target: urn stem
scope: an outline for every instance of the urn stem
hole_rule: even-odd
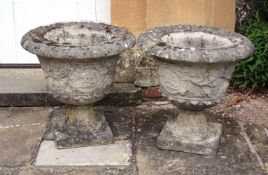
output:
[[[206,113],[202,111],[192,111],[180,110],[178,116],[173,120],[168,120],[167,124],[172,132],[172,135],[178,138],[182,138],[192,140],[199,140],[206,139],[208,134],[209,129],[208,128],[208,123],[206,117]]]
[[[221,124],[213,123],[207,121],[206,117],[210,115],[209,113],[202,111],[192,111],[180,110],[178,115],[174,118],[170,118],[166,123],[157,139],[157,146],[162,149],[181,151],[199,154],[215,155],[221,134],[222,126]]]
[[[103,123],[105,120],[104,116],[102,115],[97,115],[92,105],[88,105],[80,106],[69,105],[67,109],[67,114],[66,121],[67,125],[75,127],[77,127],[78,130],[82,131],[82,130],[93,133],[99,130],[103,127]]]
[[[96,123],[97,119],[96,118],[96,114],[94,110],[92,105],[78,106],[73,106],[69,105],[67,111],[67,120],[69,124],[79,123],[79,124],[83,125],[87,125],[91,124]]]

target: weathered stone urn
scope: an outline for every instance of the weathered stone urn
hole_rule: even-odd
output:
[[[113,139],[113,135],[109,126],[103,114],[96,113],[93,108],[92,104],[102,99],[108,93],[113,82],[115,68],[119,54],[135,45],[135,37],[125,29],[101,23],[87,22],[70,22],[68,23],[58,23],[46,26],[39,27],[26,33],[21,40],[22,47],[31,53],[36,54],[39,60],[46,79],[47,79],[49,92],[56,99],[68,105],[67,111],[62,120],[58,115],[58,123],[53,127],[57,148],[85,146],[99,144],[105,144],[112,143]]]
[[[223,29],[202,26],[180,25],[173,25],[153,29],[141,34],[138,40],[138,46],[144,50],[149,55],[154,56],[158,63],[158,73],[160,81],[160,86],[162,94],[167,97],[169,101],[180,108],[178,115],[174,118],[169,118],[157,139],[157,146],[162,149],[174,150],[200,154],[215,154],[219,141],[222,129],[221,124],[209,122],[206,119],[209,114],[203,110],[213,106],[225,96],[236,61],[247,57],[253,52],[254,47],[250,40],[239,34],[227,31]]]

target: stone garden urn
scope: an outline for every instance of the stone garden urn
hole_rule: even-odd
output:
[[[217,104],[221,99],[225,97],[231,75],[235,67],[235,62],[249,56],[253,52],[254,47],[250,40],[239,34],[222,29],[202,26],[180,25],[174,25],[172,26],[166,26],[153,29],[141,34],[138,40],[138,46],[144,50],[149,55],[154,57],[158,63],[158,72],[160,83],[160,89],[163,95],[173,104],[179,107],[178,115],[174,118],[171,117],[166,123],[157,139],[157,146],[161,149],[173,150],[201,154],[215,154],[219,141],[222,129],[222,125],[217,123],[208,122],[207,117],[212,114],[207,113],[203,110]]]
[[[60,148],[85,146],[99,144],[108,144],[113,142],[113,135],[109,126],[103,114],[96,113],[92,105],[104,97],[110,92],[110,88],[113,82],[116,64],[120,53],[135,46],[135,37],[125,29],[101,23],[87,22],[69,22],[67,23],[60,23],[39,27],[26,33],[21,40],[21,44],[23,48],[32,53],[37,55],[48,84],[49,93],[56,99],[63,103],[68,105],[66,114],[63,116],[58,116],[58,123],[53,127],[57,147]]]

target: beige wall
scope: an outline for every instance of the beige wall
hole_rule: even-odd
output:
[[[226,28],[230,30],[234,30],[235,20],[235,0],[112,0],[112,24],[119,26],[123,26],[127,28],[134,33],[138,34],[146,29],[152,28],[158,26],[172,24],[196,24],[222,27]]]
[[[112,24],[125,27],[136,34],[137,34],[143,31],[146,27],[146,1],[144,0],[112,0],[112,5],[111,3],[112,9],[111,8],[112,14],[111,13],[112,20]]]

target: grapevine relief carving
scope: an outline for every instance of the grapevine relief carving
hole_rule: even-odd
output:
[[[171,96],[172,99],[185,100],[199,101],[200,104],[202,100],[203,101],[213,101],[221,99],[225,94],[226,89],[229,84],[229,80],[231,76],[231,73],[234,67],[233,64],[186,64],[188,63],[181,64],[173,64],[161,62],[159,66],[159,76],[163,93],[167,96]]]
[[[86,63],[85,62],[79,63],[72,63],[74,62],[65,63],[55,60],[54,61],[45,59],[39,58],[42,63],[42,68],[45,72],[45,76],[48,82],[48,88],[53,92],[52,95],[64,103],[78,104],[82,103],[86,104],[88,103],[92,103],[102,98],[109,90],[109,88],[113,81],[113,74],[114,68],[116,63],[116,59],[112,59],[98,62],[94,63],[90,62]]]

